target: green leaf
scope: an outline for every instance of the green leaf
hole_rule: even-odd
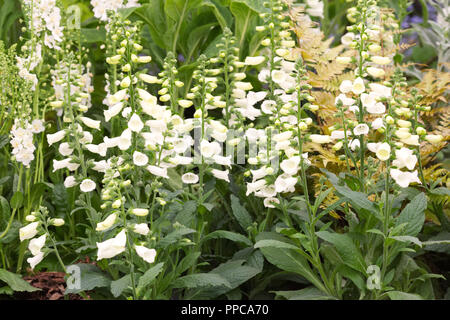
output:
[[[260,240],[255,243],[254,248],[263,248],[265,247],[290,249],[296,250],[299,249],[298,247],[285,242],[280,241],[276,240],[266,239],[268,240]]]
[[[16,274],[15,274],[4,269],[0,269],[0,280],[6,283],[12,290],[22,292],[31,292],[40,291],[40,289],[34,287],[29,284],[29,283],[22,279],[20,275]]]
[[[223,230],[217,230],[203,237],[202,241],[204,242],[210,239],[224,238],[235,242],[239,242],[244,244],[248,246],[252,246],[253,243],[246,237],[241,234],[236,233],[234,232]]]
[[[81,28],[81,39],[82,43],[87,44],[99,42],[105,42],[106,40],[106,30],[102,28],[102,29]]]
[[[423,300],[423,299],[420,295],[416,294],[407,293],[399,291],[390,291],[386,294],[388,294],[391,300]]]
[[[128,274],[121,278],[117,280],[111,282],[111,292],[113,295],[116,298],[120,296],[124,290],[126,290],[131,284],[131,275]]]
[[[196,232],[197,231],[189,228],[183,227],[178,229],[177,229],[169,234],[158,242],[157,247],[160,248],[164,248],[170,245],[175,243],[184,236],[188,234],[191,234]]]
[[[411,242],[418,245],[418,246],[422,247],[422,243],[417,237],[409,236],[392,236],[388,238],[390,238],[401,242]]]
[[[66,294],[73,293],[75,294],[84,291],[88,291],[100,287],[111,287],[111,280],[108,275],[100,270],[97,266],[90,264],[76,264],[71,267],[75,267],[79,268],[79,287],[67,288],[65,292]],[[76,272],[73,277],[77,276]]]
[[[212,270],[209,274],[216,274],[220,276],[226,280],[230,283],[230,287],[224,285],[220,286],[216,286],[212,288],[207,288],[203,289],[199,292],[195,293],[196,299],[214,299],[238,287],[255,276],[261,272],[261,270],[247,265],[242,265],[246,260],[234,260],[223,263],[216,268]]]
[[[252,225],[252,219],[250,215],[246,209],[241,205],[239,200],[236,196],[232,195],[231,196],[231,202],[232,212],[235,217],[240,225],[244,230],[244,231],[248,231],[246,229]]]
[[[192,252],[186,255],[177,266],[176,270],[176,274],[179,275],[186,271],[187,270],[194,265],[201,253],[197,251],[198,252]]]
[[[197,202],[193,200],[192,200],[185,202],[182,209],[177,215],[175,219],[176,221],[185,226],[187,226],[191,225],[191,222],[195,219],[195,215],[194,214],[197,210]]]
[[[18,191],[17,192],[16,191],[10,201],[11,207],[11,208],[15,209],[19,209],[22,205],[23,203],[23,199],[24,197],[22,192]]]
[[[299,274],[304,277],[319,289],[326,293],[326,289],[321,281],[317,278],[316,274],[312,271],[306,258],[296,250],[285,248],[263,247],[260,249],[267,260],[274,265],[283,270]],[[293,244],[289,240],[282,236],[276,233],[262,232],[256,238],[257,242],[263,240],[275,240],[285,242],[288,244]]]
[[[326,295],[321,291],[314,287],[309,287],[300,290],[286,291],[274,291],[277,297],[282,297],[288,300],[335,300],[337,299],[331,296],[327,295]]]
[[[347,198],[350,203],[358,208],[368,210],[373,213],[378,217],[379,216],[379,212],[378,210],[371,201],[367,199],[367,195],[363,193],[359,192],[353,191],[347,187],[337,186],[339,185],[334,185],[335,188],[338,193]]]
[[[179,278],[174,281],[172,285],[173,288],[190,288],[213,287],[217,287],[224,286],[231,289],[231,284],[226,279],[221,276],[217,274],[209,273],[196,273],[198,274],[187,275]]]
[[[0,196],[0,225],[1,229],[2,229],[6,228],[8,221],[10,217],[11,213],[10,207],[8,201],[2,196]]]
[[[344,263],[350,267],[365,274],[366,269],[364,260],[360,252],[356,246],[351,238],[346,234],[331,233],[327,231],[318,231],[316,233],[318,237],[324,240],[333,244],[341,257]]]
[[[203,0],[201,5],[205,7],[210,7],[214,14],[222,29],[224,29],[227,27],[231,27],[231,26],[233,22],[233,18],[229,10],[225,7],[216,1],[214,0]]]
[[[150,285],[163,269],[163,267],[164,263],[162,262],[157,264],[145,272],[143,276],[139,279],[138,289],[141,290],[147,286]]]
[[[396,226],[406,222],[407,225],[403,232],[404,235],[412,236],[416,236],[421,230],[425,220],[425,216],[424,212],[427,206],[427,199],[425,193],[420,193],[412,199],[412,200],[402,211],[396,220]]]

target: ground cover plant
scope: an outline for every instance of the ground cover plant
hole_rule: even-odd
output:
[[[450,211],[449,126],[449,1],[329,0],[107,0],[0,0],[0,299],[313,299],[408,300],[449,298]]]

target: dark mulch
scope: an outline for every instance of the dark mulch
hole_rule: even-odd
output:
[[[23,279],[30,283],[34,287],[41,289],[40,291],[30,292],[17,292],[13,295],[15,299],[24,300],[62,300],[66,299],[71,300],[84,300],[81,296],[74,294],[68,294],[66,298],[64,295],[66,286],[66,282],[64,278],[65,274],[62,272],[39,272],[33,275],[23,277]]]

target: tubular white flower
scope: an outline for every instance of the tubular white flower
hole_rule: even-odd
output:
[[[268,198],[265,198],[264,201],[264,206],[268,208],[275,208],[275,207],[274,203],[278,204],[280,203],[279,199],[272,197]]]
[[[33,238],[37,233],[37,227],[39,226],[39,222],[33,222],[19,229],[19,235],[20,241],[22,241]]]
[[[133,231],[136,233],[146,236],[151,231],[146,223],[141,223],[139,224],[135,224],[133,228]]]
[[[43,234],[43,235],[37,238],[30,240],[28,247],[28,248],[34,257],[35,256],[41,253],[41,249],[44,247],[46,240],[46,234]]]
[[[401,169],[405,167],[409,170],[413,170],[416,165],[417,161],[417,156],[413,154],[413,150],[406,148],[402,148],[400,149],[395,151],[396,159],[392,162],[393,166],[395,166],[399,169]]]
[[[80,186],[80,190],[83,192],[89,192],[93,191],[96,187],[96,183],[93,180],[89,179],[85,179],[81,182]]]
[[[369,128],[367,124],[363,123],[364,124],[358,124],[353,130],[354,135],[358,136],[361,135],[367,135],[369,131]]]
[[[323,144],[332,142],[332,140],[330,136],[325,135],[311,134],[309,137],[313,143]]]
[[[357,95],[359,95],[365,91],[365,87],[364,80],[360,77],[359,77],[353,82],[352,87],[352,92]]]
[[[139,152],[140,151],[135,151],[133,154],[133,163],[138,166],[143,166],[147,165],[148,161],[148,156],[143,153]]]
[[[299,170],[300,158],[299,156],[295,156],[288,159],[283,160],[280,165],[281,168],[286,174],[293,175],[297,174],[298,170]]]
[[[263,56],[258,56],[254,57],[246,57],[244,64],[249,65],[255,66],[253,65],[258,65],[264,62],[266,58]]]
[[[128,122],[128,127],[131,131],[135,132],[139,132],[143,130],[144,124],[138,114],[133,114]]]
[[[150,166],[147,166],[147,170],[154,175],[162,177],[167,179],[169,178],[167,174],[167,168],[163,168],[156,166],[152,165],[148,165]]]
[[[66,131],[65,130],[61,130],[53,134],[48,134],[46,135],[47,139],[49,145],[53,145],[52,144],[60,141],[65,137],[66,133]]]
[[[114,224],[117,218],[117,214],[116,213],[112,213],[114,214],[111,214],[103,221],[99,223],[97,223],[96,230],[97,231],[104,231],[112,227]]]
[[[145,246],[141,246],[135,245],[135,249],[137,254],[145,261],[149,263],[153,263],[155,261],[156,255],[156,250],[147,248]]]
[[[229,177],[229,171],[228,169],[223,171],[215,169],[212,169],[211,172],[215,178],[227,181],[228,182],[230,182]]]
[[[98,251],[97,256],[98,256],[97,260],[106,259],[112,258],[125,251],[126,241],[126,236],[125,229],[122,230],[122,231],[113,238],[99,243],[97,242]]]
[[[182,182],[186,184],[194,184],[198,182],[199,180],[199,176],[193,173],[189,172],[184,174],[183,174],[182,178]]]
[[[343,80],[339,88],[340,92],[344,94],[348,93],[352,91],[353,85],[352,81],[348,80]]]
[[[383,77],[385,75],[385,71],[382,69],[374,67],[369,67],[368,66],[367,71],[372,77],[376,78]]]
[[[86,126],[90,128],[99,130],[100,128],[101,121],[94,120],[90,118],[82,116],[80,119]]]
[[[78,184],[77,183],[76,180],[74,176],[67,176],[65,179],[64,184],[65,188],[69,188],[74,186]]]
[[[404,172],[400,170],[396,169],[391,169],[390,172],[391,177],[392,177],[399,186],[403,188],[407,188],[410,184],[415,182],[421,184],[421,182],[418,177],[418,173],[417,170],[413,172]]]
[[[44,257],[44,253],[42,252],[32,257],[28,258],[27,257],[27,261],[30,265],[33,271],[37,264],[38,264],[42,261]]]
[[[380,160],[385,161],[389,159],[390,158],[391,148],[389,144],[385,142],[385,143],[380,144],[377,148],[376,153],[376,155]]]

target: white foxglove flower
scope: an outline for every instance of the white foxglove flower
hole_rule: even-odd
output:
[[[113,105],[107,110],[104,111],[104,113],[105,121],[109,123],[110,119],[118,115],[122,110],[124,105],[123,102],[120,102]]]
[[[51,219],[51,221],[52,225],[58,227],[64,225],[65,223],[64,219],[58,218],[54,218],[56,219]]]
[[[280,165],[281,169],[287,174],[289,175],[293,175],[297,174],[298,170],[299,170],[300,158],[299,156],[295,156],[288,159],[283,160]]]
[[[391,169],[390,172],[391,177],[392,177],[399,186],[403,188],[407,188],[410,184],[415,182],[421,184],[421,182],[418,177],[418,173],[417,170],[413,172],[404,172],[400,170],[396,169]]]
[[[156,250],[154,249],[149,249],[144,246],[141,246],[135,245],[135,249],[137,254],[145,261],[149,263],[153,263],[155,261],[156,255]]]
[[[330,136],[325,135],[311,134],[309,137],[313,143],[323,144],[332,142],[332,140]]]
[[[264,62],[266,58],[263,56],[258,56],[254,57],[246,57],[245,61],[243,62],[247,65],[250,65],[255,66],[253,65],[258,65]]]
[[[264,201],[264,206],[268,208],[275,208],[275,207],[274,203],[278,204],[280,203],[279,199],[272,197],[268,198],[265,198]]]
[[[144,125],[144,124],[140,118],[139,115],[135,114],[133,114],[130,119],[128,123],[128,127],[131,131],[135,132],[139,132],[143,129]]]
[[[213,159],[216,164],[222,165],[226,166],[231,167],[231,155],[229,156],[221,156],[216,154],[216,155],[213,156]]]
[[[339,100],[345,106],[349,106],[353,105],[356,101],[353,99],[349,98],[344,94],[339,94],[335,99],[335,103],[337,104]]]
[[[353,32],[349,32],[345,34],[341,37],[341,43],[346,46],[350,45],[353,41],[355,38],[355,34]]]
[[[182,182],[186,184],[194,184],[198,182],[199,180],[199,178],[196,174],[188,172],[189,173],[185,173],[182,177]]]
[[[391,61],[391,59],[387,57],[377,56],[372,56],[371,59],[371,61],[377,64],[384,65],[386,65],[390,63]]]
[[[376,119],[371,123],[371,127],[375,130],[379,130],[378,129],[383,127],[384,129],[384,123],[382,118],[378,118]]]
[[[19,229],[19,235],[20,241],[22,241],[33,238],[37,233],[37,228],[39,224],[39,222],[33,222]]]
[[[40,263],[43,259],[44,257],[44,253],[42,252],[32,257],[28,258],[27,257],[27,261],[30,265],[32,270],[34,270],[35,266]]]
[[[406,148],[402,148],[400,149],[395,151],[396,159],[392,162],[393,166],[395,166],[399,169],[401,169],[405,167],[409,170],[413,170],[416,165],[417,161],[417,156],[413,154],[413,150]]]
[[[32,121],[31,126],[31,132],[35,134],[42,132],[46,129],[45,128],[43,124],[43,121],[39,119],[36,119]]]
[[[225,170],[223,171],[215,169],[212,169],[211,172],[215,178],[227,181],[228,182],[230,182],[229,177],[229,170]]]
[[[340,92],[344,94],[348,93],[352,91],[353,85],[352,81],[348,80],[343,80],[339,88]]]
[[[425,136],[425,140],[426,140],[432,143],[436,144],[437,143],[441,143],[439,142],[443,141],[443,136],[441,135],[436,135],[430,134]]]
[[[131,139],[132,137],[132,133],[130,129],[128,128],[124,130],[118,140],[118,146],[120,150],[126,150],[130,148],[132,143]]]
[[[146,236],[150,231],[150,230],[147,224],[145,223],[141,223],[139,224],[135,224],[133,228],[133,231],[136,233]]]
[[[74,176],[67,176],[65,179],[64,184],[65,188],[69,188],[74,186],[78,184],[77,183],[76,180]]]
[[[86,117],[80,117],[80,119],[86,126],[90,128],[99,130],[100,128],[101,121],[94,120],[90,118]]]
[[[352,151],[354,151],[358,148],[360,148],[360,143],[359,139],[354,139],[352,140],[351,140],[349,144]]]
[[[374,93],[380,97],[384,97],[388,98],[391,97],[391,88],[385,86],[380,84],[374,83],[370,83],[369,86],[373,93]]]
[[[65,130],[61,130],[53,134],[48,134],[46,135],[47,139],[49,145],[53,145],[51,144],[61,141],[65,136],[66,132]]]
[[[117,218],[117,214],[116,213],[112,213],[114,214],[109,215],[105,220],[99,223],[97,223],[96,230],[97,231],[104,231],[112,227],[114,224]]]
[[[93,191],[96,187],[96,183],[93,180],[89,179],[85,179],[81,182],[80,186],[80,190],[83,192],[89,192]]]
[[[369,131],[369,128],[367,124],[363,123],[364,124],[358,124],[353,130],[354,135],[358,136],[361,135],[367,135]]]
[[[209,142],[206,140],[202,140],[200,144],[200,152],[202,156],[206,158],[210,158],[217,154],[218,154],[221,152],[221,148],[219,143],[214,141],[215,142]]]
[[[148,161],[148,156],[143,153],[139,152],[140,151],[135,151],[133,154],[133,163],[138,166],[143,166],[147,165]]]
[[[385,71],[382,69],[374,67],[369,67],[368,66],[367,71],[372,77],[377,78],[381,77],[385,75]]]
[[[109,105],[114,105],[124,100],[127,95],[127,89],[123,89],[119,91],[118,91],[113,95],[108,96],[108,102],[111,104]]]
[[[147,170],[154,175],[162,177],[167,179],[169,178],[167,174],[167,168],[163,168],[156,166],[152,165],[148,165],[150,166],[147,166]]]
[[[61,155],[65,156],[69,156],[73,153],[73,149],[71,147],[70,149],[69,143],[65,142],[64,142],[60,144],[58,150]]]
[[[87,131],[85,131],[83,133],[83,137],[80,139],[80,143],[83,144],[87,144],[92,143],[93,139],[93,137],[91,133]]]
[[[420,146],[419,140],[419,136],[417,135],[410,135],[409,137],[402,139],[401,138],[401,142],[408,145],[419,146]]]
[[[149,210],[144,208],[133,208],[131,211],[131,213],[137,216],[147,216],[149,214]]]
[[[251,182],[253,183],[248,183],[247,185],[247,189],[246,194],[247,196],[252,193],[255,193],[259,191],[264,187],[265,187],[267,183],[265,179],[261,179],[259,180]]]
[[[379,102],[378,102],[374,104],[369,106],[366,108],[369,113],[374,114],[381,114],[385,113],[386,109],[385,105],[383,103]]]
[[[28,248],[34,257],[35,256],[41,253],[41,249],[44,247],[46,240],[46,234],[43,235],[37,238],[30,240],[28,247]]]
[[[360,77],[359,77],[353,82],[352,87],[352,92],[357,95],[359,95],[365,91],[365,89],[364,80]]]
[[[389,144],[385,142],[379,145],[376,150],[376,155],[380,160],[385,161],[389,159],[390,157],[391,148]]]
[[[97,260],[106,259],[112,258],[113,257],[125,251],[126,241],[126,236],[125,229],[122,230],[122,231],[113,238],[105,241],[103,242],[97,243],[98,251],[97,256],[98,256]]]
[[[297,183],[297,178],[291,176],[287,174],[283,174],[279,176],[278,176],[276,180],[275,181],[275,189],[277,193],[294,192],[295,190],[295,186]]]

